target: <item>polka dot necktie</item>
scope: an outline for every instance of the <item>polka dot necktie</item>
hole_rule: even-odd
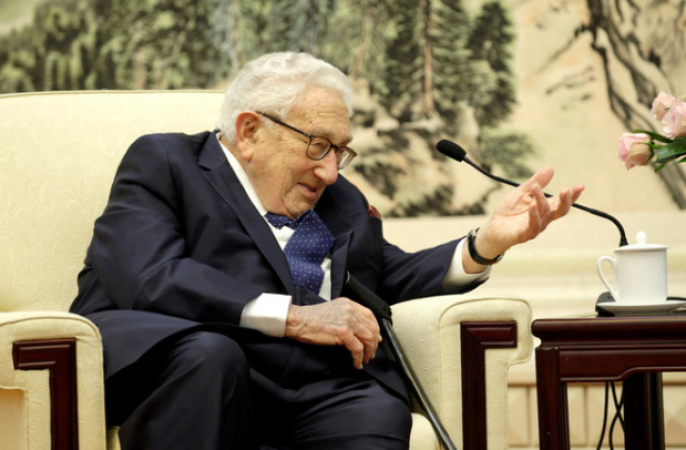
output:
[[[286,226],[295,230],[284,249],[285,254],[290,267],[293,280],[296,286],[305,288],[316,294],[320,291],[324,276],[324,272],[321,266],[322,262],[331,248],[334,238],[314,210],[309,209],[294,221],[288,217],[269,213],[265,215],[270,224],[278,228]]]

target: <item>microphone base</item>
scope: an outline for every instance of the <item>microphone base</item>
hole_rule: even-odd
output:
[[[595,310],[598,317],[614,317],[615,314],[603,308],[602,305],[605,303],[614,303],[615,300],[610,293],[607,291],[600,294],[596,302]]]

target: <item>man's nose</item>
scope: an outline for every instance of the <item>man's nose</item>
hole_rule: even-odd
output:
[[[315,175],[323,181],[328,185],[332,184],[336,181],[338,174],[338,162],[334,151],[330,151],[323,159],[318,161],[315,170]]]

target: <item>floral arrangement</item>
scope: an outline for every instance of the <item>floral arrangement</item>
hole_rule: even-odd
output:
[[[663,134],[642,130],[635,130],[631,133],[623,133],[619,142],[619,158],[624,162],[627,169],[631,169],[635,166],[643,166],[653,163],[657,172],[670,162],[675,160],[679,163],[686,162],[686,102],[670,94],[661,91],[652,104],[651,115],[663,124]]]

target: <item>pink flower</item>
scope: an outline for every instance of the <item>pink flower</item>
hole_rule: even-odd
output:
[[[686,136],[686,103],[680,100],[676,99],[673,105],[671,106],[662,119],[662,122],[665,135],[672,139],[678,136]]]
[[[622,133],[619,143],[619,158],[624,162],[627,169],[630,169],[638,165],[647,165],[651,158],[653,153],[648,144],[650,141],[650,137],[644,133]]]
[[[677,163],[686,163],[686,149],[684,145],[686,141],[686,97],[680,98],[664,92],[659,92],[652,105],[651,112],[656,119],[660,120],[663,126],[662,134],[651,131],[641,130],[636,130],[632,133],[623,133],[619,142],[619,157],[628,170],[636,166],[646,166],[654,159],[665,164],[657,164],[654,171],[658,172],[673,160]]]
[[[670,109],[677,99],[674,95],[663,92],[660,92],[652,104],[651,113],[656,119],[661,121],[665,115]]]

